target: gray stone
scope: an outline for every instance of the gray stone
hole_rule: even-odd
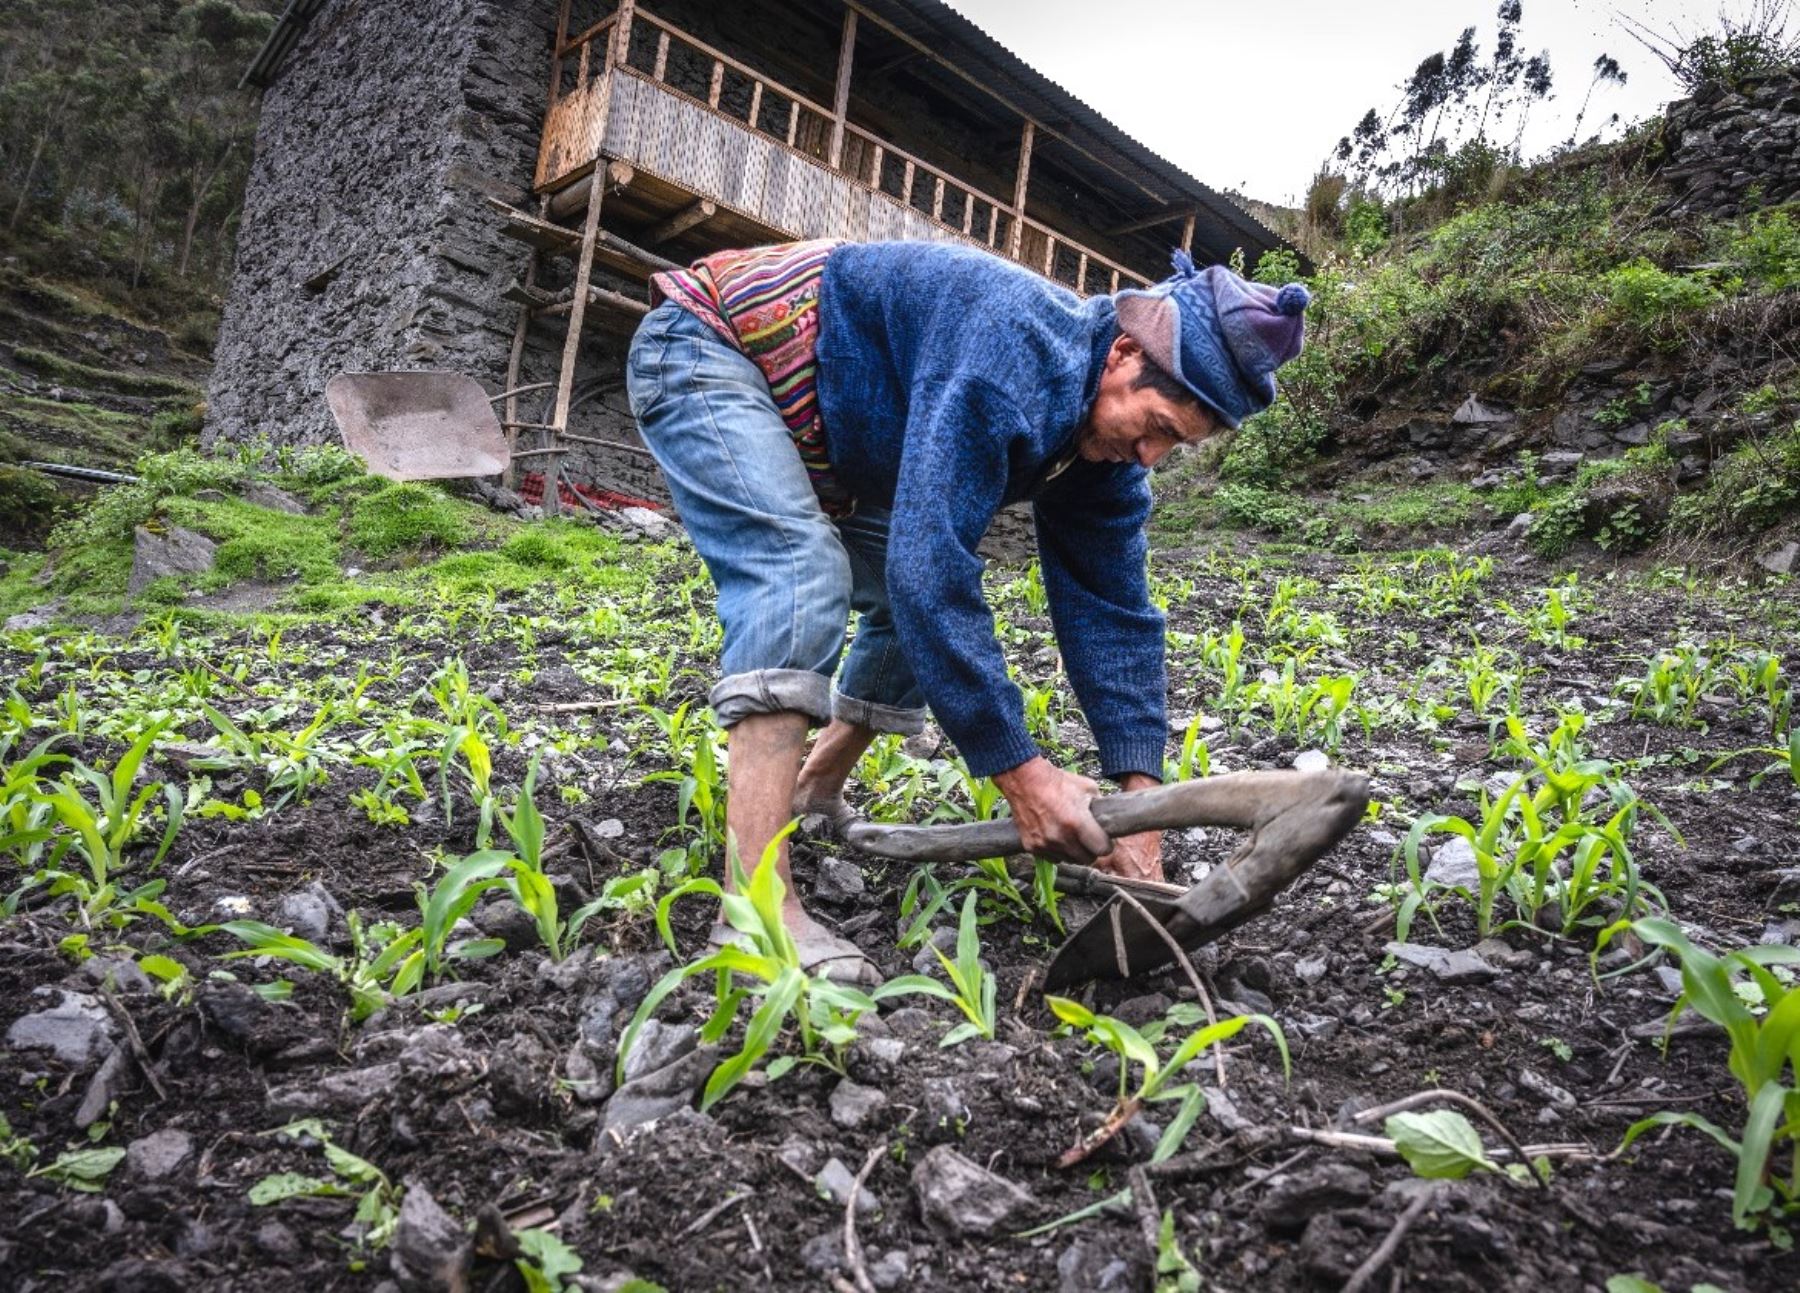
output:
[[[661,513],[642,507],[631,506],[619,509],[616,516],[645,537],[654,540],[668,539],[679,532],[679,525]]]
[[[1577,1103],[1576,1098],[1571,1092],[1531,1069],[1527,1068],[1520,1071],[1519,1085],[1561,1109],[1573,1109]]]
[[[149,992],[155,990],[155,985],[139,966],[128,956],[102,954],[89,957],[81,966],[80,978],[99,987],[110,986],[115,992]]]
[[[1031,1195],[1019,1186],[978,1166],[949,1146],[940,1144],[926,1153],[912,1173],[912,1185],[922,1218],[935,1230],[954,1236],[989,1236],[1015,1227],[1034,1204]]]
[[[53,988],[38,988],[31,993],[35,999],[55,994],[55,1004],[16,1019],[8,1029],[7,1044],[14,1049],[48,1051],[64,1063],[80,1067],[105,1057],[117,1039],[117,1028],[107,1009],[98,998],[88,994]]]
[[[1290,1175],[1280,1175],[1265,1183],[1266,1189],[1257,1212],[1265,1227],[1275,1234],[1298,1235],[1313,1217],[1322,1213],[1355,1207],[1368,1201],[1376,1191],[1369,1174],[1346,1163],[1324,1162],[1310,1169]]]
[[[1489,937],[1477,943],[1472,950],[1484,960],[1503,969],[1516,970],[1528,970],[1536,966],[1538,959],[1532,952],[1514,948],[1502,939]]]
[[[1387,953],[1406,963],[1426,970],[1442,981],[1451,984],[1480,982],[1495,977],[1499,971],[1471,949],[1455,951],[1424,945],[1389,941],[1384,948]]]
[[[1472,393],[1452,415],[1452,422],[1457,424],[1482,426],[1507,423],[1514,419],[1514,413],[1499,407],[1483,403]]]
[[[954,960],[957,938],[957,930],[949,927],[941,927],[931,931],[929,941],[915,953],[912,963],[913,972],[923,974],[942,973],[941,963],[933,951],[935,947]]]
[[[355,1113],[371,1102],[392,1092],[398,1087],[402,1076],[400,1063],[391,1061],[318,1076],[271,1088],[266,1098],[270,1109],[276,1116],[290,1118],[330,1113]]]
[[[156,1181],[172,1175],[185,1163],[192,1153],[193,1145],[192,1137],[186,1132],[175,1128],[165,1128],[133,1141],[127,1147],[125,1164],[131,1174],[142,1180]]]
[[[1231,1134],[1248,1128],[1256,1124],[1238,1110],[1236,1104],[1221,1087],[1206,1086],[1201,1088],[1206,1101],[1205,1113],[1223,1130]],[[1190,1064],[1188,1071],[1192,1073],[1194,1066],[1207,1062],[1204,1056],[1197,1059]],[[1206,1072],[1211,1071],[1209,1062]]]
[[[848,1205],[851,1189],[854,1183],[854,1175],[840,1159],[831,1157],[814,1179],[813,1184],[819,1195],[840,1210]],[[880,1202],[867,1190],[867,1182],[857,1193],[855,1208],[858,1217],[871,1216],[880,1212]]]
[[[108,1115],[114,1102],[124,1094],[130,1080],[133,1066],[129,1051],[123,1044],[116,1044],[94,1072],[75,1115],[76,1127],[85,1130]]]
[[[799,1176],[808,1177],[814,1175],[819,1150],[816,1145],[797,1136],[792,1136],[783,1142],[776,1152],[777,1159]]]
[[[1301,1011],[1297,1011],[1285,1017],[1285,1022],[1302,1036],[1312,1040],[1327,1040],[1337,1034],[1341,1029],[1341,1022],[1333,1017]]]
[[[850,860],[834,857],[826,857],[820,861],[813,893],[817,900],[832,904],[848,904],[860,899],[866,894],[866,882],[860,867]]]
[[[253,1237],[254,1246],[262,1255],[278,1265],[286,1266],[297,1260],[301,1254],[301,1247],[298,1239],[290,1228],[278,1220],[270,1218],[258,1226]]]
[[[623,1062],[623,1077],[627,1084],[670,1066],[694,1050],[699,1042],[699,1030],[690,1024],[667,1024],[651,1018],[643,1024]]]
[[[820,1275],[829,1275],[844,1269],[847,1265],[843,1247],[842,1226],[833,1228],[811,1238],[801,1246],[800,1258],[806,1269]]]
[[[609,840],[621,838],[625,833],[625,826],[619,818],[609,818],[596,823],[593,827],[593,832],[596,837],[602,840]]]
[[[912,1265],[910,1256],[904,1249],[890,1249],[868,1264],[868,1275],[875,1288],[884,1292],[904,1287],[911,1279]]]
[[[275,906],[273,923],[299,937],[316,944],[324,944],[329,940],[334,920],[342,916],[342,909],[331,894],[315,881],[306,888],[283,896]]]
[[[302,500],[287,491],[263,482],[253,482],[243,489],[242,496],[245,501],[259,507],[294,515],[306,514],[307,506]]]
[[[1740,855],[1747,855],[1755,852],[1760,845],[1760,840],[1758,836],[1746,834],[1731,841],[1730,846],[1734,852]]]
[[[390,1257],[393,1275],[406,1293],[459,1293],[467,1288],[474,1247],[463,1227],[444,1211],[421,1182],[407,1181]]]
[[[1310,749],[1298,753],[1292,761],[1292,768],[1302,772],[1324,771],[1330,767],[1330,758],[1322,750]]]
[[[1302,958],[1295,963],[1294,971],[1297,978],[1306,983],[1315,983],[1323,979],[1328,971],[1328,959],[1323,954],[1310,958]]]
[[[896,1072],[906,1053],[906,1043],[899,1038],[888,1036],[859,1036],[851,1046],[847,1060],[851,1075],[868,1084],[880,1084],[890,1079]]]
[[[1433,848],[1430,861],[1424,877],[1428,882],[1475,891],[1479,883],[1479,870],[1476,854],[1470,842],[1459,835],[1452,835]]]
[[[1757,564],[1769,572],[1784,575],[1793,574],[1800,561],[1800,542],[1791,541],[1769,549],[1758,555]]]
[[[688,1052],[670,1065],[622,1085],[607,1101],[603,1115],[603,1128],[618,1133],[650,1123],[691,1106],[696,1094],[716,1064],[717,1046],[703,1044]]]
[[[1062,1252],[1057,1259],[1058,1293],[1134,1293],[1144,1285],[1142,1265],[1137,1262],[1135,1250],[1123,1255],[1115,1245],[1078,1240]]]
[[[196,1004],[203,1017],[216,1028],[238,1041],[249,1041],[268,1019],[275,1008],[247,985],[241,982],[209,981],[201,984],[196,993]]]
[[[171,576],[206,573],[213,569],[217,546],[213,541],[193,531],[173,526],[160,533],[139,525],[135,532],[133,564],[128,583],[128,594],[135,597],[158,579]]]
[[[1587,454],[1578,451],[1562,450],[1546,452],[1538,461],[1539,469],[1544,476],[1560,476],[1572,474],[1585,461]]]
[[[50,627],[55,624],[63,609],[63,599],[57,598],[42,605],[7,617],[0,626],[0,630],[8,632],[21,632]]]
[[[850,1130],[859,1128],[881,1113],[888,1103],[887,1095],[878,1088],[864,1086],[844,1077],[834,1088],[829,1098],[830,1117],[835,1125]]]

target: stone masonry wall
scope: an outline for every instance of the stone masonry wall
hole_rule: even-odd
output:
[[[1670,212],[1732,217],[1758,205],[1771,206],[1800,196],[1800,66],[1747,83],[1735,92],[1715,83],[1703,87],[1690,99],[1675,102],[1666,111],[1663,138],[1670,157],[1660,176],[1672,193]]]

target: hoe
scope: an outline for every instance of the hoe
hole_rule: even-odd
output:
[[[1363,817],[1370,799],[1367,778],[1358,773],[1326,768],[1318,771],[1250,771],[1093,799],[1092,814],[1110,837],[1200,825],[1220,825],[1248,831],[1248,837],[1230,859],[1191,888],[1145,881],[1129,881],[1068,865],[1058,867],[1058,888],[1111,894],[1096,915],[1071,934],[1049,962],[1044,987],[1050,991],[1094,978],[1126,978],[1156,970],[1176,959],[1171,943],[1191,952],[1266,910],[1276,896],[1349,833]],[[1016,854],[1021,847],[1015,824],[1004,820],[943,826],[887,826],[856,819],[840,828],[842,840],[871,855],[907,862],[957,862]]]

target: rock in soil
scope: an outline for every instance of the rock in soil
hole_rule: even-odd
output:
[[[698,1090],[716,1065],[717,1046],[703,1045],[690,1051],[664,1068],[646,1074],[621,1086],[607,1101],[603,1114],[603,1127],[616,1135],[638,1126],[649,1123],[691,1106]]]
[[[813,892],[817,900],[832,904],[845,904],[858,901],[866,892],[866,883],[860,867],[847,859],[827,857],[820,860]]]
[[[7,1030],[7,1044],[15,1049],[47,1050],[63,1063],[79,1067],[103,1058],[110,1050],[117,1036],[116,1026],[106,1008],[96,996],[54,988],[39,988],[32,993],[34,997],[56,996],[55,1005],[17,1018]]]
[[[1312,1218],[1320,1214],[1358,1206],[1368,1201],[1374,1194],[1374,1184],[1366,1172],[1345,1163],[1326,1162],[1304,1172],[1276,1177],[1267,1183],[1268,1190],[1259,1209],[1259,1215],[1265,1227],[1275,1234],[1298,1235]]]
[[[1385,951],[1405,963],[1425,969],[1446,984],[1477,983],[1496,977],[1499,971],[1472,949],[1453,951],[1432,946],[1389,941],[1384,947]]]
[[[1145,1286],[1144,1264],[1135,1252],[1122,1253],[1100,1241],[1075,1241],[1057,1259],[1059,1293],[1134,1293]]]
[[[815,1190],[839,1210],[847,1206],[855,1176],[840,1159],[834,1157],[829,1159],[813,1181]],[[869,1216],[880,1212],[880,1203],[868,1189],[865,1182],[864,1188],[858,1191],[855,1207],[858,1216]]]
[[[472,1243],[461,1225],[444,1210],[422,1184],[409,1181],[403,1198],[391,1254],[392,1271],[401,1288],[411,1293],[460,1293],[468,1288],[468,1274],[472,1259]]]
[[[131,1142],[127,1148],[125,1163],[130,1174],[141,1180],[157,1182],[177,1172],[192,1154],[192,1138],[187,1132],[174,1128],[165,1128]]]
[[[205,536],[179,527],[168,527],[164,533],[156,533],[140,525],[135,532],[133,563],[128,582],[128,594],[135,597],[160,578],[182,574],[205,573],[213,569],[217,545]]]
[[[646,1021],[634,1040],[631,1050],[624,1059],[623,1076],[627,1084],[668,1067],[693,1051],[699,1043],[699,1030],[691,1025],[675,1025],[652,1019]]]
[[[915,1124],[921,1138],[929,1145],[960,1139],[966,1133],[972,1112],[955,1078],[933,1077],[924,1081],[919,1116]]]
[[[848,1131],[859,1128],[879,1114],[887,1105],[887,1096],[880,1089],[861,1085],[848,1078],[843,1078],[834,1088],[828,1100],[832,1122]]]
[[[912,1174],[912,1184],[922,1217],[933,1229],[957,1236],[987,1236],[1015,1227],[1033,1205],[1032,1196],[1019,1186],[978,1166],[947,1145],[938,1145],[927,1152]]]

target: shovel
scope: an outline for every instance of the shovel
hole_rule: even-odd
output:
[[[1234,855],[1191,888],[1118,879],[1080,868],[1059,868],[1093,884],[1130,893],[1129,899],[1115,891],[1096,915],[1072,933],[1054,955],[1046,971],[1046,991],[1096,978],[1123,979],[1157,970],[1175,960],[1169,940],[1192,952],[1267,909],[1279,894],[1349,833],[1365,814],[1370,797],[1367,778],[1359,773],[1327,768],[1319,771],[1255,771],[1099,797],[1090,804],[1095,819],[1110,837],[1200,825],[1222,825],[1250,832]],[[845,843],[873,855],[905,862],[968,861],[1017,853],[1021,845],[1015,823],[1003,818],[989,822],[928,827],[880,825],[858,819],[841,830]]]

